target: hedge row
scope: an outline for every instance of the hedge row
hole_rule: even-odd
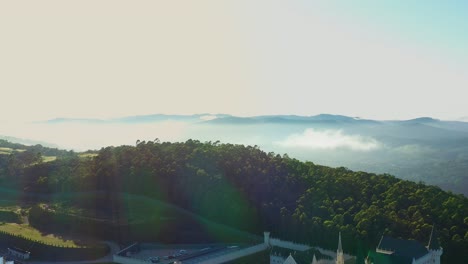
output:
[[[104,244],[96,244],[91,247],[82,248],[78,248],[59,246],[48,245],[36,240],[30,239],[20,235],[16,235],[0,231],[0,246],[5,247],[17,247],[31,252],[31,259],[35,260],[56,261],[87,260],[100,258],[108,254],[109,248]]]
[[[0,210],[0,222],[18,223],[20,223],[20,215],[12,211]]]

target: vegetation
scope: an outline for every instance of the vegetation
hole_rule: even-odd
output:
[[[2,208],[0,208],[0,225],[3,223],[7,222],[20,223],[20,216],[17,212],[10,210]],[[0,228],[1,230],[1,226]]]
[[[258,242],[261,238],[234,229],[224,225],[215,223],[181,208],[156,200],[136,195],[122,194],[114,196],[121,204],[122,208],[109,211],[92,209],[84,204],[91,204],[102,199],[106,199],[104,193],[90,193],[84,194],[75,193],[60,197],[60,204],[36,204],[29,210],[29,224],[41,230],[72,235],[80,234],[105,239],[117,240],[125,244],[135,240],[152,242],[156,240],[162,243],[186,243],[209,242]],[[83,203],[82,209],[70,205],[74,201],[79,201]]]
[[[0,151],[5,150],[7,150],[4,152],[21,152],[28,151],[34,153],[41,153],[41,155],[48,156],[67,156],[72,155],[75,153],[73,151],[61,150],[61,149],[45,147],[39,144],[28,146],[21,144],[17,143],[13,143],[3,139],[0,139]]]
[[[28,239],[32,241],[36,241],[43,244],[61,247],[80,247],[73,241],[58,237],[52,234],[43,234],[36,229],[29,226],[30,225],[26,225],[11,223],[0,224],[0,232]]]
[[[23,149],[19,150],[21,149],[11,149],[13,148],[0,147],[0,155],[7,155],[12,153],[16,151],[19,152],[24,151]]]
[[[36,194],[22,197],[25,201],[54,203],[67,196],[72,198],[68,200],[66,206],[84,211],[90,217],[111,220],[105,223],[118,223],[118,228],[110,229],[114,234],[113,238],[123,241],[142,238],[141,232],[128,232],[129,224],[137,224],[144,212],[137,204],[146,204],[142,199],[135,203],[127,194],[168,204],[213,221],[255,234],[268,230],[282,238],[335,249],[337,233],[341,231],[346,250],[360,256],[376,246],[382,234],[386,234],[407,239],[416,239],[426,244],[433,224],[438,229],[441,243],[444,248],[443,262],[459,262],[468,258],[468,199],[462,195],[455,195],[433,186],[398,179],[393,176],[351,171],[345,168],[330,168],[262,151],[256,147],[189,140],[184,143],[137,142],[137,146],[126,146],[102,148],[94,158],[81,158],[76,155],[57,156],[57,160],[25,167],[10,155],[4,162],[0,174],[5,186]],[[204,226],[196,221],[183,222],[187,218],[179,214],[173,221],[174,227],[172,234],[177,234],[178,227],[185,227],[181,233]],[[155,209],[149,215],[165,218],[164,208],[153,205]],[[49,223],[64,223],[63,217],[53,213]],[[102,237],[109,234],[98,233],[105,228],[88,229]],[[73,196],[73,193],[91,193],[100,195]],[[45,212],[32,210],[32,215]],[[46,228],[36,221],[37,228]]]
[[[9,232],[0,231],[0,245],[2,248],[14,246],[30,251],[32,255],[33,260],[61,261],[68,260],[82,260],[95,259],[106,255],[109,251],[108,247],[103,244],[98,244],[94,243],[87,247],[71,247],[67,245],[59,244],[51,245],[44,243],[43,239],[37,240],[38,236],[32,235],[32,237],[24,236],[21,229],[26,229],[33,233],[37,232],[26,226],[15,229],[12,225],[9,225]]]

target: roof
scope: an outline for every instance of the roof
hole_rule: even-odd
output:
[[[9,247],[10,250],[13,250],[20,253],[25,254],[30,254],[30,252],[16,247]]]
[[[316,259],[319,260],[323,259],[327,259],[331,260],[332,258],[326,255],[322,254],[317,250],[313,248],[305,251],[297,251],[280,247],[274,246],[271,250],[271,254],[282,256],[285,258],[290,255],[292,255],[292,256],[296,262],[301,264],[304,263],[312,263],[315,254]]]
[[[339,236],[338,249],[336,249],[340,252],[344,251],[342,249],[341,236],[341,232],[339,232]]]
[[[368,259],[370,259],[371,263],[382,264],[412,264],[413,259],[412,257],[395,255],[393,254],[384,254],[373,251],[370,251],[368,255]]]
[[[291,256],[293,255],[289,255],[289,257],[285,260],[283,264],[297,264],[293,257]]]
[[[383,236],[377,248],[377,253],[384,255],[392,255],[411,258],[411,261],[413,258],[417,259],[427,254],[428,250],[420,243],[414,240],[409,240],[397,239],[387,236]],[[386,251],[389,253],[379,253],[378,250],[382,251]]]

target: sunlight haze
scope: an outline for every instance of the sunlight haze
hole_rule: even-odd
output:
[[[360,6],[339,1],[41,1],[7,1],[0,4],[1,47],[0,52],[1,89],[0,120],[42,120],[60,117],[102,118],[159,113],[171,114],[222,113],[244,116],[275,114],[311,115],[329,113],[378,119],[408,119],[426,115],[442,119],[456,119],[467,115],[466,101],[468,82],[467,30],[466,5],[455,1],[434,2],[429,8],[426,1],[407,6],[405,1],[389,1],[385,4],[376,4],[372,1],[362,1]]]

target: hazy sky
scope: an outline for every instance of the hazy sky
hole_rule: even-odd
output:
[[[239,115],[284,114],[311,115],[329,113],[380,119],[404,119],[422,116],[451,119],[468,115],[468,4],[460,0],[426,1],[277,1],[273,0],[193,1],[97,1],[49,1],[0,1],[0,120],[34,120],[58,117],[109,117],[142,114],[165,113],[169,114],[224,113]]]

